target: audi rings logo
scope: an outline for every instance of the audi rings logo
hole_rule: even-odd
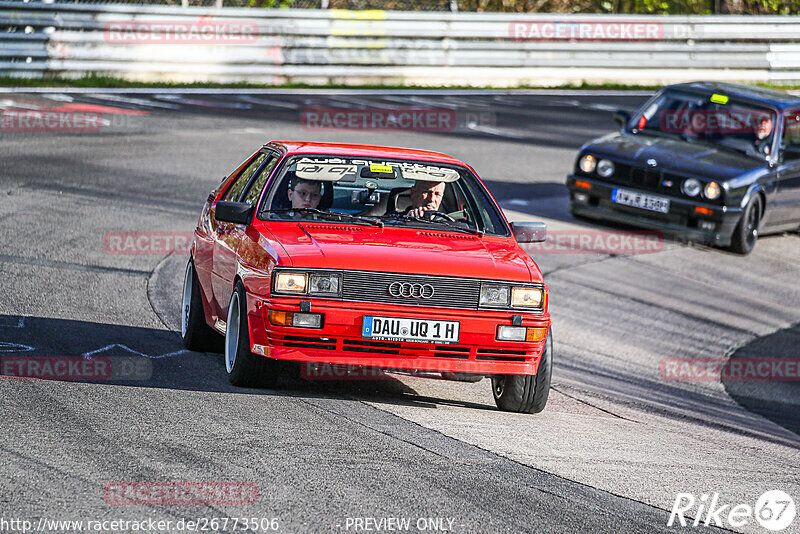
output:
[[[389,294],[395,297],[422,299],[429,299],[433,297],[435,292],[433,286],[429,284],[409,283],[393,282],[389,287]]]

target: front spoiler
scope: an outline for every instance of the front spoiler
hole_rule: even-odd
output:
[[[636,186],[625,186],[612,184],[581,176],[569,175],[567,185],[571,193],[569,205],[569,210],[572,214],[597,220],[610,221],[658,231],[686,240],[721,247],[731,245],[732,236],[741,216],[742,208],[736,208],[715,206],[717,213],[710,219],[717,223],[717,229],[713,232],[686,225],[675,224],[659,218],[657,214],[648,211],[647,216],[602,206],[599,201],[609,201],[612,189],[620,187],[655,195],[660,194],[638,189]],[[702,203],[668,197],[670,201],[670,215],[679,215],[691,220],[695,206],[706,206]],[[594,203],[582,203],[574,200],[574,192],[589,194]],[[592,183],[591,190],[574,187],[575,179]],[[644,214],[646,210],[637,210]]]

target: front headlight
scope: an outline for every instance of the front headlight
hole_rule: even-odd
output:
[[[598,161],[597,168],[597,174],[603,178],[607,178],[613,175],[615,168],[614,164],[612,161],[605,159]]]
[[[708,199],[713,200],[717,199],[721,193],[721,188],[717,182],[712,181],[706,185],[704,190],[704,194]]]
[[[275,291],[280,292],[305,293],[307,285],[307,273],[287,273],[278,273],[275,282]]]
[[[310,275],[309,290],[309,294],[313,295],[316,294],[339,295],[341,286],[339,273],[313,273]]]
[[[511,303],[512,307],[541,307],[543,300],[543,289],[539,288],[522,288],[517,287],[512,288],[511,297]]]
[[[509,307],[509,286],[486,284],[481,284],[479,306],[502,307]]]
[[[689,178],[684,181],[682,185],[682,192],[688,196],[693,197],[697,196],[700,192],[702,188],[700,183],[697,179]]]
[[[582,171],[586,173],[593,173],[597,165],[597,161],[595,157],[590,154],[583,156],[579,161],[579,166]]]

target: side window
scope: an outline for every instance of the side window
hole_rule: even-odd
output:
[[[784,127],[782,143],[783,146],[788,148],[790,147],[796,150],[800,150],[800,110],[796,110],[794,111],[787,111],[784,115]]]
[[[229,201],[234,201],[238,200],[241,194],[255,172],[261,164],[269,155],[265,153],[261,153],[249,163],[231,185],[224,195],[222,200]]]
[[[242,202],[252,205],[258,201],[266,183],[274,168],[278,161],[278,156],[269,153],[268,157],[270,158],[264,165],[258,175],[246,191]]]

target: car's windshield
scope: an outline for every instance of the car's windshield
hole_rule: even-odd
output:
[[[767,158],[771,153],[777,114],[773,110],[738,101],[721,94],[704,95],[668,89],[644,109],[642,113],[633,119],[633,133],[657,135],[679,138],[689,142],[699,142],[738,151],[754,157]]]
[[[295,156],[288,159],[271,184],[259,210],[259,218],[266,220],[313,220],[319,222],[345,222],[349,224],[368,224],[382,226],[402,226],[443,229],[466,233],[508,235],[508,229],[494,203],[474,175],[465,168],[403,160],[327,156]]]

